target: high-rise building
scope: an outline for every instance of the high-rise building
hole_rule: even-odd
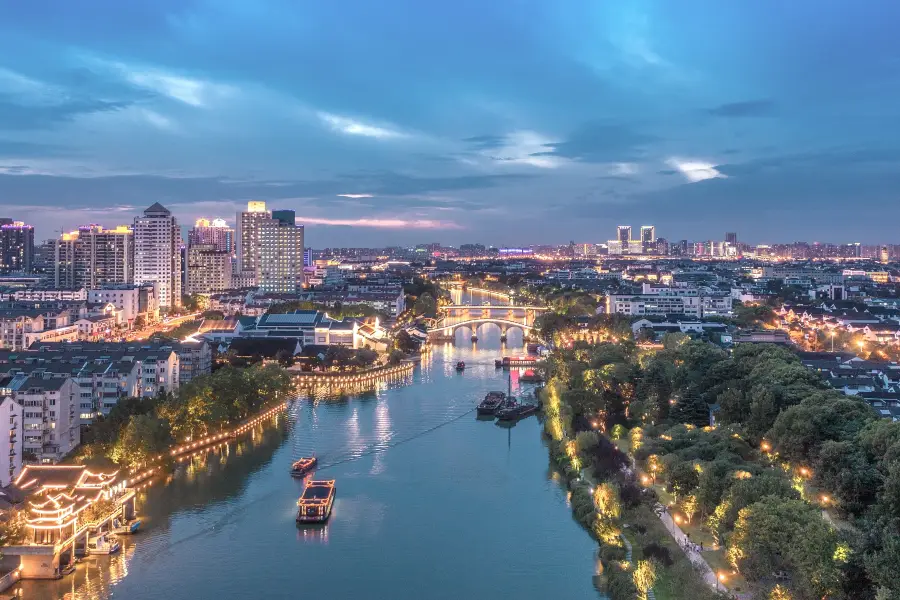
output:
[[[211,223],[208,219],[202,218],[196,221],[194,226],[188,233],[188,246],[209,245],[213,245],[215,250],[231,253],[235,251],[234,229],[228,226],[224,219],[216,218]]]
[[[38,273],[52,275],[55,268],[56,239],[48,239],[43,242],[35,246],[33,265],[33,272]]]
[[[733,246],[736,246],[738,242],[737,233],[735,232],[726,232],[725,237],[725,242]]]
[[[617,240],[622,243],[623,247],[627,247],[628,243],[631,239],[632,230],[631,226],[623,225],[619,225],[617,229]]]
[[[230,288],[232,280],[232,266],[231,253],[220,249],[214,244],[192,244],[187,249],[186,294],[209,293],[219,292]]]
[[[0,218],[0,272],[7,273],[17,272],[26,273],[32,273],[34,250],[34,227],[21,222],[6,218]]]
[[[256,259],[258,254],[257,250],[259,241],[259,223],[271,219],[271,213],[267,211],[265,202],[257,201],[250,201],[246,211],[237,213],[237,250],[239,271],[256,273],[257,269]]]
[[[159,203],[155,203],[144,211],[143,216],[136,217],[134,223],[134,283],[152,283],[156,286],[160,308],[178,308],[181,304],[181,233],[175,217]]]
[[[641,252],[645,254],[652,254],[656,252],[656,245],[655,226],[650,225],[646,225],[640,227],[640,238]]]
[[[879,261],[883,264],[887,264],[890,260],[890,255],[889,250],[887,245],[881,245],[879,252]]]
[[[302,283],[304,239],[304,228],[295,224],[295,212],[290,210],[280,210],[271,212],[272,218],[259,222],[259,244],[256,250],[257,284],[262,291],[277,293],[293,293]]]
[[[54,283],[57,288],[84,288],[93,289],[109,284],[131,284],[134,280],[134,236],[131,228],[124,225],[111,229],[105,229],[101,226],[92,224],[81,227],[77,230],[64,234],[55,241],[54,256]]]

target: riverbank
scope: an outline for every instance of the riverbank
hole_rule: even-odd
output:
[[[544,433],[551,461],[564,473],[569,490],[573,517],[598,543],[598,553],[602,566],[601,575],[597,577],[597,587],[613,600],[630,600],[641,593],[662,600],[711,600],[717,596],[696,574],[692,563],[662,524],[653,511],[655,496],[649,495],[639,486],[632,468],[633,461],[618,448],[612,439],[596,431],[583,431],[576,433],[573,424],[574,409],[564,398],[565,387],[559,380],[551,380],[542,392],[545,412]]]
[[[173,473],[140,494],[142,533],[122,539],[123,549],[111,557],[92,557],[79,564],[76,573],[60,581],[22,582],[22,600],[58,600],[68,594],[84,600],[179,598],[281,597],[286,589],[301,589],[309,596],[403,600],[441,598],[542,600],[551,596],[573,600],[598,600],[590,579],[596,568],[595,543],[569,518],[565,485],[548,474],[539,419],[526,419],[509,430],[476,419],[471,409],[490,390],[506,388],[506,374],[494,369],[493,362],[501,353],[498,335],[485,334],[487,350],[468,346],[435,348],[427,364],[414,372],[408,385],[379,385],[373,392],[322,403],[308,396],[288,403],[288,410],[247,434],[181,464]],[[287,473],[297,457],[314,455],[326,466],[316,476],[337,480],[338,492],[332,517],[325,526],[296,527],[296,501],[304,485]],[[339,563],[344,577],[311,577],[309,573],[328,573]],[[462,359],[468,366],[462,375],[453,366]],[[406,584],[395,585],[398,572]],[[435,514],[453,516],[435,520]]]
[[[415,361],[405,360],[397,365],[385,365],[348,373],[336,371],[330,372],[319,372],[303,371],[293,368],[286,369],[293,378],[297,386],[329,385],[334,386],[361,385],[379,382],[391,378],[407,376],[415,369]]]

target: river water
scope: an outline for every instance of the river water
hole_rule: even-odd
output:
[[[378,599],[598,599],[593,583],[596,544],[572,519],[564,486],[550,469],[537,418],[532,417],[509,429],[477,418],[473,409],[488,390],[507,388],[506,373],[494,369],[494,358],[521,351],[521,337],[511,333],[508,347],[501,347],[497,327],[480,327],[477,347],[465,338],[435,349],[406,382],[383,386],[369,394],[336,400],[295,399],[286,411],[245,438],[195,458],[170,479],[141,492],[139,509],[145,525],[139,534],[123,539],[123,551],[112,557],[89,557],[79,564],[76,573],[58,581],[24,581],[17,592],[25,599],[208,599],[253,598]],[[292,460],[315,453],[321,465],[316,477],[336,480],[337,500],[327,526],[296,526],[295,505],[303,484],[287,474]],[[513,382],[514,393],[529,394],[531,389]],[[458,360],[466,361],[466,372],[458,374],[454,367]]]

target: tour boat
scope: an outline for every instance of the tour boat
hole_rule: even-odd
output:
[[[90,555],[106,555],[116,553],[120,548],[120,544],[114,535],[102,534],[96,537],[89,538],[87,549],[87,553]]]
[[[494,415],[504,402],[506,395],[504,392],[492,391],[486,395],[484,399],[477,407],[477,414],[482,415]]]
[[[495,368],[497,368],[498,369],[503,367],[503,363],[502,359],[496,359],[494,365],[495,363]]]
[[[126,520],[121,522],[117,519],[113,521],[112,533],[129,535],[134,534],[138,531],[142,523],[139,519]]]
[[[314,457],[303,457],[292,464],[290,474],[295,477],[302,477],[304,476],[315,468],[317,464],[317,459]]]
[[[465,370],[466,366],[464,361],[459,361],[456,365],[456,370],[460,372]]]
[[[542,382],[542,378],[540,374],[531,369],[526,369],[519,377],[519,381],[523,383],[538,383]]]
[[[319,480],[309,482],[298,501],[298,512],[296,518],[297,522],[306,523],[317,523],[326,521],[330,517],[335,496],[335,480]]]

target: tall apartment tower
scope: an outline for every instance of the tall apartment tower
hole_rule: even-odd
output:
[[[113,229],[105,229],[101,226],[92,224],[81,227],[77,230],[64,234],[55,241],[54,258],[54,282],[56,288],[82,288],[95,289],[108,284],[130,284],[134,282],[134,237],[132,229],[124,224]]]
[[[162,205],[155,203],[143,212],[143,216],[136,217],[134,223],[134,283],[142,284],[151,283],[155,285],[161,308],[178,308],[181,304],[181,233],[175,217]]]
[[[224,219],[217,218],[210,222],[208,219],[201,218],[196,221],[194,226],[188,233],[188,246],[207,245],[213,245],[215,250],[231,253],[235,251],[234,229],[228,226]]]
[[[725,242],[732,246],[736,246],[738,241],[737,234],[736,232],[726,232],[725,237]]]
[[[7,273],[16,272],[31,273],[33,268],[34,246],[34,227],[21,222],[6,218],[0,218],[0,272]]]
[[[651,244],[656,241],[655,230],[655,226],[649,225],[651,226],[641,226],[640,231],[641,238],[641,242],[645,244]]]
[[[242,272],[257,272],[257,250],[259,243],[259,231],[260,223],[271,219],[272,215],[266,208],[265,202],[257,201],[250,201],[246,211],[238,213],[236,218],[238,247],[237,251],[238,259],[238,269]]]
[[[295,212],[289,210],[267,211],[264,202],[249,202],[247,211],[237,214],[239,248],[238,246],[238,261],[239,273],[235,275],[243,281],[253,280],[262,291],[276,293],[294,293],[298,286],[298,278],[302,278],[304,243],[304,227],[295,225]]]
[[[276,293],[294,293],[298,286],[298,278],[302,284],[304,240],[304,228],[295,224],[295,212],[290,210],[280,210],[271,212],[272,217],[260,223],[259,232],[259,246],[257,250],[257,284],[262,291]]]
[[[623,246],[627,247],[628,243],[631,239],[632,230],[631,226],[623,225],[619,225],[617,229],[617,238],[619,242],[623,244]]]

